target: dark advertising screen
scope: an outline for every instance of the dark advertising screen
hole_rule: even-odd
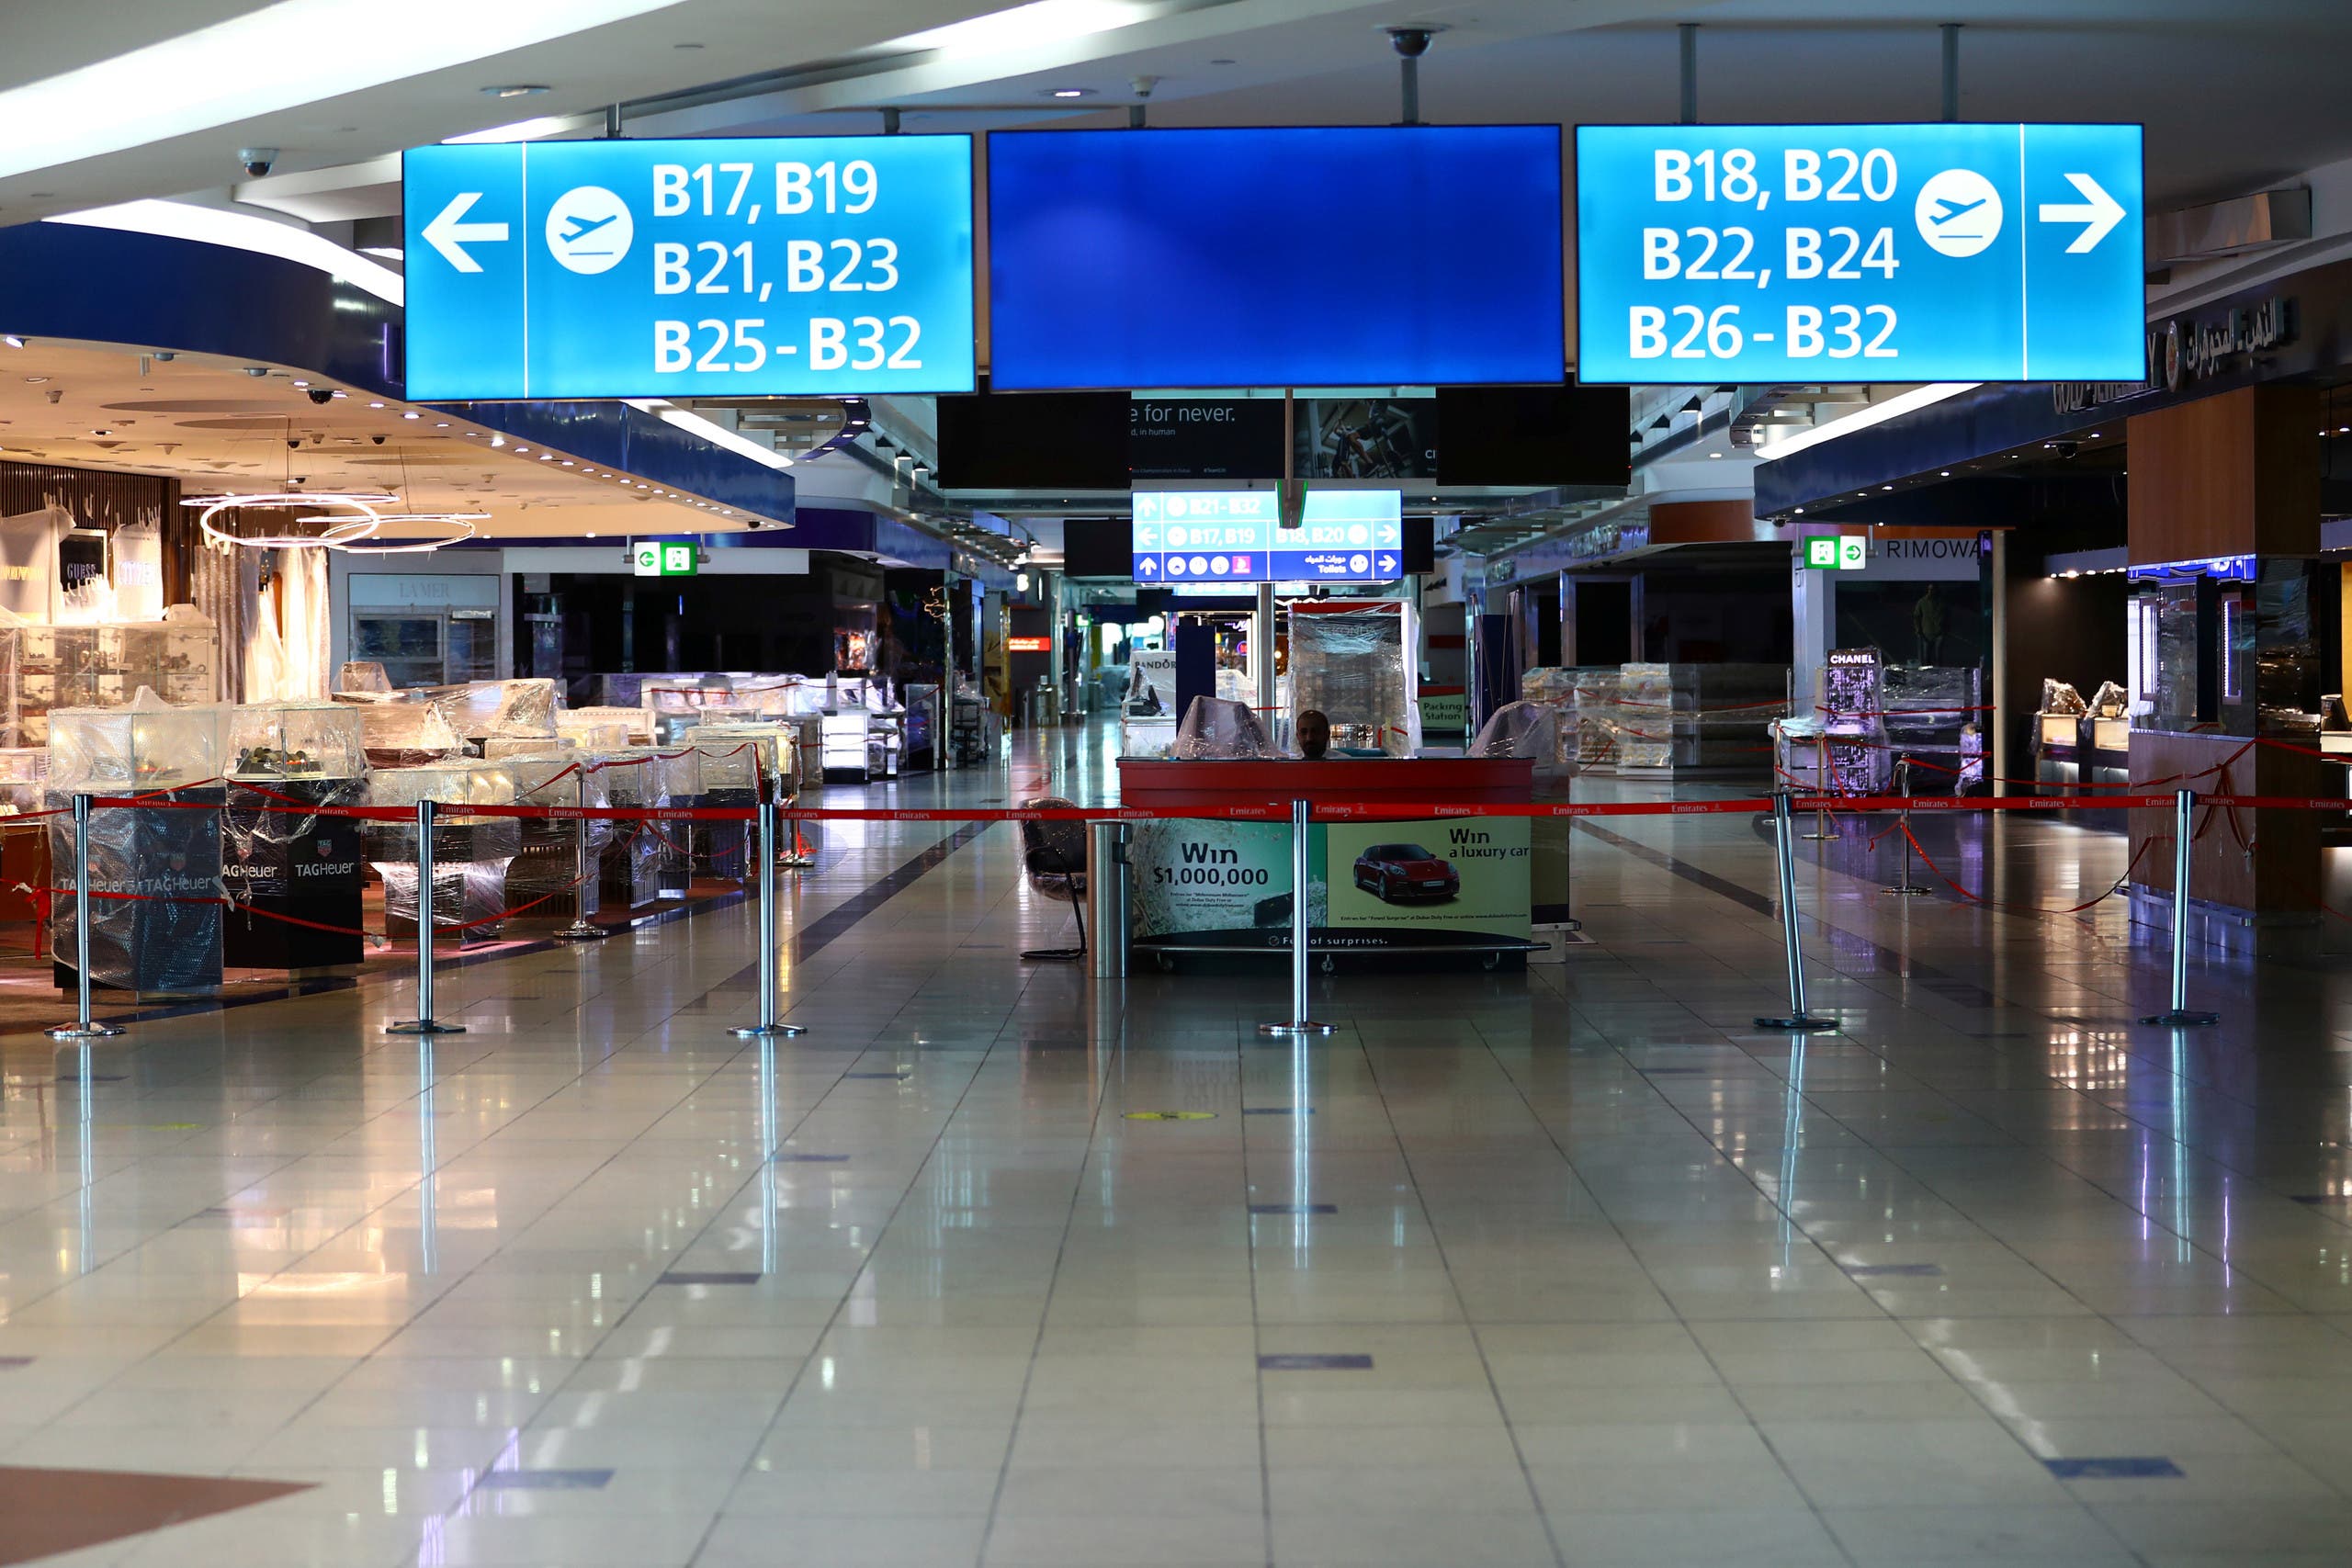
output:
[[[1559,382],[1564,371],[1560,133],[1556,127],[1480,126],[1001,132],[989,136],[990,355],[998,389],[1184,388]]]

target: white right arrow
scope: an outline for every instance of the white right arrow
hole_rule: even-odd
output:
[[[2087,199],[2084,204],[2045,203],[2040,207],[2039,217],[2044,222],[2085,224],[2085,228],[2067,246],[2068,254],[2088,253],[2126,216],[2125,209],[2088,175],[2069,172],[2064,177]]]
[[[507,222],[465,222],[460,220],[482,197],[481,192],[460,192],[420,233],[458,272],[481,273],[483,267],[462,247],[464,243],[503,242],[511,237]]]

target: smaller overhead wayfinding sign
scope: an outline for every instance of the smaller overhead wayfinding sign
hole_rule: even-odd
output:
[[[1585,126],[1577,130],[1578,379],[1589,382],[2136,381],[2146,374],[2141,127],[2132,125],[1936,124],[1801,126]]]
[[[1403,576],[1401,493],[1394,490],[1323,489],[1307,491],[1302,524],[1288,530],[1279,526],[1277,492],[1272,490],[1198,491],[1136,491],[1133,498],[1133,580],[1146,586],[1292,581],[1372,582],[1394,581]]]

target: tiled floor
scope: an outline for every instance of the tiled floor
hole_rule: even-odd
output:
[[[90,1059],[25,1036],[0,1043],[0,1560],[82,1564],[1043,1565],[1170,1564],[2340,1565],[2352,1559],[2352,1009],[2327,968],[2215,964],[2196,983],[2224,1027],[2181,1035],[2132,1026],[2162,983],[2111,903],[2074,920],[1883,897],[1868,864],[1801,874],[1815,1002],[1845,1028],[1796,1043],[1748,1023],[1782,1001],[1770,843],[1747,817],[1618,819],[1577,838],[1577,903],[1595,942],[1521,975],[1348,972],[1316,982],[1329,1042],[1266,1045],[1251,1026],[1283,1010],[1278,975],[1141,976],[1121,985],[1016,961],[1069,920],[1021,886],[1012,833],[840,824],[793,905],[784,976],[802,1039],[762,1049],[726,1032],[753,1010],[746,909],[597,945],[448,972],[441,993],[470,1032],[421,1047],[380,1033],[414,998],[382,986],[142,1025]],[[2003,897],[2072,903],[2120,869],[2113,840],[2053,822],[2005,822],[1964,844],[1963,879],[2004,874]],[[33,1467],[301,1484],[289,1495],[181,1486],[164,1530],[108,1477],[30,1475]],[[1048,771],[1023,756],[1012,769],[899,785],[907,802],[1018,796]],[[1062,793],[1101,799],[1100,753],[1077,735],[1049,770]]]

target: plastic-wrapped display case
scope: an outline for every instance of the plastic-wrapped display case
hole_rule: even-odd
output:
[[[230,709],[224,773],[240,779],[351,779],[364,772],[366,766],[363,714],[346,704],[296,702],[236,705]]]
[[[229,967],[306,971],[357,964],[364,957],[361,896],[364,879],[359,823],[299,807],[356,804],[364,787],[365,759],[362,710],[332,702],[243,705],[230,709],[224,748],[229,777],[220,844],[224,882],[237,906],[224,923],[224,960]]]
[[[457,933],[461,943],[492,941],[500,929],[495,924],[471,925],[505,908],[505,871],[522,846],[518,818],[468,815],[467,806],[514,804],[516,784],[509,762],[453,759],[410,767],[373,769],[367,778],[367,804],[411,808],[426,797],[437,804],[434,833],[434,918],[436,928],[465,926]],[[364,852],[384,885],[387,936],[414,936],[418,916],[417,830],[413,822],[368,822],[363,825]]]
[[[34,893],[51,886],[48,820],[29,815],[43,809],[47,753],[44,748],[0,749],[0,942],[31,943],[46,940],[38,924],[48,895]]]
[[[522,919],[569,921],[592,918],[600,908],[598,863],[618,824],[608,818],[521,818],[518,852],[507,869],[506,896],[510,907],[525,909]],[[605,808],[610,806],[607,772],[594,766],[594,757],[571,751],[544,750],[536,754],[503,759],[514,780],[516,804],[567,808]]]
[[[1945,667],[1893,665],[1883,668],[1882,681],[1887,741],[1895,758],[1912,761],[1911,791],[1921,794],[1961,794],[1983,787],[1983,671],[1973,666]]]
[[[0,748],[0,819],[15,816],[28,815],[42,809],[41,801],[47,774],[49,755],[46,748]]]
[[[52,788],[98,793],[169,788],[220,779],[230,709],[219,704],[176,708],[149,698],[123,707],[86,707],[53,710],[49,716],[49,778]]]
[[[597,877],[600,907],[627,910],[653,902],[661,897],[664,840],[671,836],[662,823],[613,823],[599,850]],[[623,751],[594,758],[592,762],[608,805],[622,808],[665,809],[671,804],[662,791],[660,764],[646,751]]]
[[[702,751],[690,746],[652,750],[643,754],[647,793],[658,795],[663,807],[687,809],[706,804]],[[658,837],[660,888],[662,897],[683,897],[689,887],[694,869],[695,829],[699,824],[679,822],[655,825],[646,837]]]
[[[779,778],[785,733],[782,727],[726,726],[695,727],[686,732],[686,742],[701,755],[701,805],[712,807],[752,807],[761,799],[763,781]],[[748,874],[752,831],[750,823],[694,822],[689,839],[694,874],[737,881]]]
[[[218,988],[222,969],[222,811],[227,793],[220,781],[228,710],[218,705],[175,708],[143,703],[133,707],[59,709],[51,713],[46,807],[69,808],[73,794],[153,796],[153,805],[112,806],[91,812],[90,878],[93,891],[135,897],[93,900],[91,964],[93,985],[143,994],[199,994]],[[60,988],[74,984],[74,893],[60,893],[53,902],[51,938]],[[74,866],[74,829],[69,813],[48,818],[52,864]]]
[[[575,741],[583,750],[593,751],[620,750],[651,740],[653,732],[651,714],[643,709],[594,707],[559,711],[555,716],[557,736]]]

